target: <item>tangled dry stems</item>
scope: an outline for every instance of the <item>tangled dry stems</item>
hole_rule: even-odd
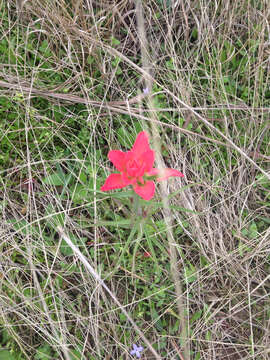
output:
[[[268,82],[269,32],[269,5],[265,2],[256,5],[243,1],[230,3],[200,1],[177,2],[171,10],[161,6],[161,2],[147,1],[144,5],[146,33],[150,49],[148,53],[151,77],[160,85],[159,92],[166,95],[166,104],[158,104],[158,126],[168,154],[164,160],[185,173],[186,184],[191,185],[171,200],[173,205],[182,206],[198,213],[173,212],[172,229],[182,229],[174,240],[179,259],[177,266],[183,282],[183,300],[188,328],[188,340],[192,360],[200,352],[200,359],[267,359],[269,355],[269,229],[261,227],[251,234],[249,228],[270,215],[262,185],[258,180],[260,170],[237,150],[241,148],[258,167],[266,172],[269,161],[269,147],[264,141],[269,134],[266,115],[269,105],[262,95],[264,86]],[[14,28],[25,39],[12,45],[17,58],[17,64],[1,64],[1,77],[5,82],[21,88],[26,85],[46,92],[61,93],[64,89],[87,102],[88,118],[82,118],[67,104],[58,98],[55,103],[65,107],[79,128],[86,127],[89,138],[83,159],[79,158],[68,138],[74,132],[68,123],[68,116],[61,125],[38,107],[31,91],[24,92],[17,116],[26,124],[21,136],[32,133],[37,149],[32,153],[29,140],[21,147],[22,139],[12,146],[20,161],[15,165],[11,163],[1,174],[1,198],[7,204],[2,210],[1,241],[2,260],[1,325],[8,330],[26,357],[30,359],[37,347],[45,341],[52,345],[60,358],[71,359],[70,348],[91,352],[96,359],[125,356],[137,334],[125,318],[118,329],[121,311],[76,258],[61,254],[59,238],[49,241],[48,224],[55,227],[54,216],[62,215],[67,231],[95,244],[89,260],[97,273],[107,272],[113,264],[110,259],[112,249],[122,241],[120,230],[118,236],[103,228],[83,229],[82,222],[88,217],[95,223],[106,209],[106,204],[97,198],[81,205],[74,205],[70,199],[60,202],[57,188],[42,185],[42,180],[56,164],[64,164],[68,157],[45,158],[46,149],[51,152],[56,151],[55,142],[62,141],[70,151],[69,159],[78,165],[79,171],[74,175],[80,183],[79,172],[86,171],[89,158],[96,175],[105,165],[95,161],[98,149],[105,152],[102,138],[110,145],[118,142],[114,119],[120,114],[131,115],[127,121],[130,125],[139,119],[143,122],[151,117],[142,104],[132,106],[124,100],[137,95],[138,79],[142,78],[140,45],[134,5],[128,1],[113,2],[26,1],[19,8],[18,19],[14,2],[0,5],[8,13],[9,31],[0,23],[10,47]],[[171,316],[165,333],[158,330],[156,323],[174,309],[177,298],[174,294],[169,269],[161,262],[162,282],[147,296],[141,297],[141,287],[128,288],[136,276],[128,267],[112,278],[108,285],[119,301],[133,314],[137,314],[141,304],[147,301],[157,303],[156,295],[163,284],[170,302],[160,307],[156,318],[147,315],[141,320],[142,330],[151,343],[160,345],[166,337],[166,358],[184,357],[178,341],[178,333],[171,335],[170,331],[177,319],[177,314]],[[215,59],[221,58],[226,43],[236,44],[237,39],[241,42],[240,51],[248,53],[245,77],[249,78],[250,85],[246,103],[228,91],[221,79],[228,75]],[[43,40],[47,40],[51,55],[33,67],[20,51],[25,47],[34,30],[37,34],[31,55],[35,57]],[[64,84],[53,85],[46,79],[42,81],[38,74],[45,62],[51,62],[54,74],[70,71]],[[233,143],[233,147],[175,99],[180,99],[192,109],[197,108],[200,116],[207,119]],[[40,145],[39,136],[44,119],[49,122],[47,140]],[[36,179],[38,189],[34,192],[23,186],[25,178]],[[194,282],[184,282],[188,263],[194,266]],[[1,87],[1,96],[16,96],[16,91]],[[167,242],[164,230],[155,234],[162,246]],[[90,253],[84,240],[77,245],[82,252]],[[169,185],[171,193],[180,187],[177,181]],[[239,66],[238,82],[236,88],[242,86],[243,81]],[[257,43],[256,53],[249,52],[252,41]],[[120,54],[121,64],[113,65],[113,60]],[[122,83],[116,73],[119,65],[122,72]],[[120,40],[116,47],[111,42],[112,37]],[[199,311],[203,312],[196,321],[192,317]],[[95,90],[101,83],[102,91],[98,96]],[[152,279],[145,275],[144,279],[150,286]],[[208,111],[209,107],[218,108],[218,113]],[[89,56],[93,57],[95,64],[86,62]],[[200,75],[202,65],[209,70]],[[46,213],[49,204],[53,205],[51,213]],[[261,19],[258,27],[254,27],[257,17]],[[1,137],[10,133],[7,126]],[[179,118],[185,121],[179,129]],[[192,33],[195,28],[197,32],[197,40]],[[96,66],[100,75],[96,81]],[[46,194],[40,198],[38,190]],[[144,358],[152,358],[147,351]],[[154,219],[162,219],[159,213]],[[109,103],[120,101],[116,106]]]

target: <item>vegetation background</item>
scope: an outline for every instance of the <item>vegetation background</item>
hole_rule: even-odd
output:
[[[270,171],[270,106],[270,3],[266,0],[148,0],[142,1],[76,0],[0,0],[0,271],[0,360],[87,359],[129,359],[133,344],[144,346],[141,359],[219,360],[270,359]],[[131,191],[99,192],[100,187],[113,167],[106,157],[110,149],[129,149],[142,128],[152,134],[152,145],[158,155],[158,162],[182,171],[186,177],[172,179],[159,188],[150,208],[143,200],[139,207],[149,215],[135,218],[130,205]]]

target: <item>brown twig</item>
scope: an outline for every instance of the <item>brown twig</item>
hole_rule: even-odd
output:
[[[74,103],[78,103],[87,104],[100,107],[113,106],[129,105],[137,103],[142,101],[147,95],[143,93],[136,96],[128,100],[115,101],[107,102],[102,102],[91,100],[74,95],[69,94],[57,93],[50,91],[41,90],[30,87],[24,85],[16,84],[0,81],[0,87],[18,90],[24,93],[38,95],[45,97],[51,97],[56,99],[69,101]]]
[[[171,342],[176,351],[179,356],[181,360],[185,360],[182,354],[181,353],[179,348],[174,340],[172,338]]]

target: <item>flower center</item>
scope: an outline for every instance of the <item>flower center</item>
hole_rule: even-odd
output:
[[[131,178],[136,177],[141,177],[144,173],[144,165],[142,160],[130,159],[126,164],[126,170],[127,176]]]

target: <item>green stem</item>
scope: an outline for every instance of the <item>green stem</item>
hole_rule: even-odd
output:
[[[135,220],[138,216],[141,216],[140,212],[142,211],[139,211],[140,209],[139,205],[140,201],[140,197],[135,193],[134,192],[133,201],[133,210],[132,212]]]
[[[133,225],[129,236],[127,240],[126,241],[124,248],[123,248],[116,264],[113,270],[108,276],[106,279],[107,281],[108,277],[110,280],[112,277],[117,271],[120,265],[127,250],[138,229],[141,219],[139,219]]]

